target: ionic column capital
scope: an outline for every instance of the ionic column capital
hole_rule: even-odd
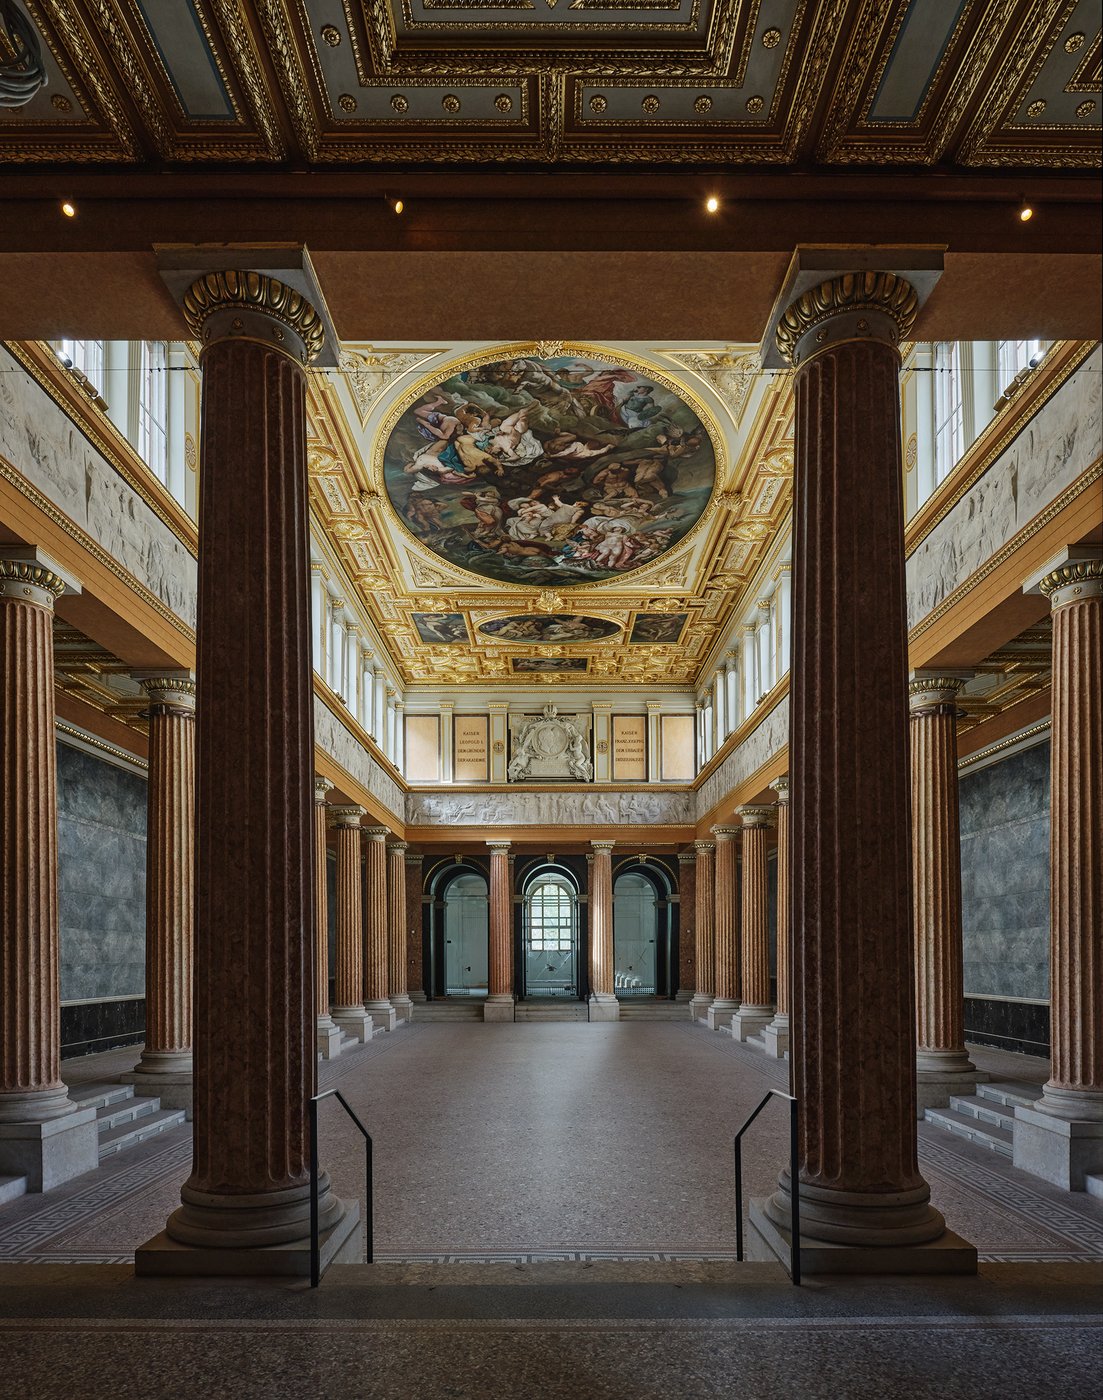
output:
[[[777,806],[787,806],[789,802],[789,777],[786,773],[774,780],[770,785],[771,789],[777,794]]]
[[[336,806],[329,807],[327,814],[330,824],[335,827],[359,827],[361,818],[366,814],[366,810],[358,805]]]
[[[132,673],[132,678],[137,682],[150,700],[150,712],[194,717],[196,705],[196,683],[193,673],[188,670],[157,673]]]
[[[703,855],[712,854],[715,850],[715,842],[704,840],[698,840],[693,843],[694,852],[697,858]]]
[[[914,672],[908,684],[909,711],[912,717],[941,713],[957,713],[956,698],[971,673],[944,672],[919,672]]]
[[[328,779],[320,775],[316,775],[314,782],[314,798],[316,805],[321,806],[326,804],[327,798],[327,794],[334,788],[334,784]]]
[[[772,824],[775,816],[775,807],[771,805],[746,805],[737,808],[737,813],[740,817],[743,829],[766,828]]]
[[[510,841],[487,840],[486,844],[491,855],[508,855],[512,844]]]
[[[615,840],[592,840],[590,843],[592,849],[595,853],[608,852],[612,850],[616,844]]]
[[[387,842],[388,853],[403,856],[408,849],[408,844],[403,841]]]
[[[1052,609],[1103,596],[1103,558],[1071,560],[1050,571],[1039,581],[1038,588],[1049,599]]]

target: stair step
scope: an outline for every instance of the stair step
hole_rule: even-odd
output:
[[[132,1097],[97,1109],[97,1123],[100,1136],[119,1126],[147,1117],[160,1111],[160,1099],[156,1097]]]
[[[463,1021],[483,1021],[483,1001],[461,1002],[435,1001],[430,1003],[418,1003],[415,1014],[418,1022]]]
[[[1014,1121],[1014,1107],[997,1100],[974,1095],[952,1095],[949,1100],[949,1108],[954,1111],[1003,1129],[1011,1131]]]
[[[925,1112],[925,1120],[954,1134],[967,1139],[1009,1158],[1012,1154],[1013,1135],[1011,1131],[983,1122],[967,1114],[951,1109],[936,1109],[928,1108]]]
[[[18,1198],[26,1193],[27,1180],[25,1176],[0,1176],[0,1205],[7,1203]]]
[[[100,1159],[126,1149],[186,1122],[186,1113],[184,1109],[171,1110],[161,1110],[144,1115],[136,1121],[112,1128],[101,1134],[99,1142],[99,1153]]]
[[[620,1020],[675,1021],[689,1021],[689,1015],[685,1004],[666,1001],[651,1003],[646,1002],[638,1004],[630,1000],[620,1000]]]
[[[518,1003],[515,1010],[515,1020],[522,1021],[586,1022],[589,1020],[588,1007],[584,1004],[576,1002],[565,1002],[546,1005],[540,1005],[528,1003]]]
[[[999,1102],[1006,1105],[1028,1107],[1032,1106],[1042,1095],[1042,1086],[1017,1081],[1005,1082],[982,1082],[977,1085],[977,1096]]]
[[[69,1089],[69,1099],[83,1107],[94,1107],[99,1109],[134,1098],[134,1085],[101,1082],[76,1086]]]
[[[1088,1194],[1099,1199],[1103,1199],[1103,1175],[1093,1174],[1088,1174],[1085,1178],[1085,1189]]]

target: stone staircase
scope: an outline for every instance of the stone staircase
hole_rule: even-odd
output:
[[[588,1022],[589,1016],[587,1004],[571,999],[564,999],[560,1001],[550,999],[546,1000],[520,1001],[515,1006],[515,1021],[520,1022]]]
[[[672,1001],[667,999],[635,998],[624,998],[619,1000],[619,1015],[621,1020],[662,1021],[678,1021],[689,1022],[690,1018],[688,1003]]]
[[[978,1083],[975,1095],[953,1095],[947,1108],[929,1108],[924,1111],[926,1121],[1010,1159],[1013,1153],[1013,1134],[1014,1112],[1016,1106],[1029,1106],[1041,1096],[1042,1086],[1011,1081]]]
[[[26,1193],[26,1176],[0,1176],[0,1206],[18,1198]]]
[[[89,1083],[70,1089],[69,1098],[83,1106],[95,1106],[97,1113],[100,1160],[145,1141],[185,1122],[185,1109],[161,1110],[160,1098],[136,1096],[133,1085],[102,1083]]]
[[[430,1022],[434,1023],[449,1022],[483,1022],[483,999],[465,999],[461,1000],[439,999],[432,1001],[415,1003],[414,1020],[419,1023]]]

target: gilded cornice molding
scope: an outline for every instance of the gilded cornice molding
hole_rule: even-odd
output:
[[[249,313],[279,324],[271,327],[271,336],[279,346],[287,330],[302,343],[303,349],[299,357],[306,365],[322,351],[326,335],[325,326],[317,311],[301,293],[275,278],[258,272],[229,270],[206,273],[194,282],[183,297],[182,306],[190,331],[206,345],[214,335],[229,337],[249,334],[244,316]],[[216,331],[215,318],[235,311],[243,314],[233,319],[225,330]]]
[[[867,271],[834,277],[801,294],[781,315],[775,334],[778,349],[789,363],[796,365],[801,357],[796,347],[803,337],[818,326],[839,316],[853,313],[874,312],[888,316],[895,324],[895,335],[897,342],[911,332],[919,306],[919,297],[911,283],[894,273],[886,271]],[[859,319],[856,329],[861,333],[872,333]]]

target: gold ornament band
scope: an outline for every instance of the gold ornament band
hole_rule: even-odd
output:
[[[325,326],[314,307],[301,293],[272,277],[252,271],[227,270],[203,274],[187,291],[181,304],[191,333],[208,343],[218,330],[219,338],[253,334],[258,322],[275,322],[265,337],[281,344],[288,331],[302,344],[301,360],[307,364],[318,356],[325,342]],[[228,314],[231,320],[224,326],[221,318]],[[220,317],[217,325],[211,320]]]
[[[801,357],[798,345],[809,332],[838,317],[855,318],[851,333],[859,335],[873,334],[873,326],[864,318],[871,314],[888,317],[895,327],[892,337],[894,343],[907,336],[913,326],[919,305],[918,295],[911,283],[891,272],[879,271],[844,274],[824,282],[800,295],[784,312],[776,328],[776,344],[786,360],[796,365]],[[827,329],[821,329],[816,341],[827,341]]]
[[[1087,559],[1068,562],[1047,574],[1039,582],[1040,591],[1048,598],[1053,608],[1103,595],[1103,559]]]
[[[774,806],[768,806],[746,805],[736,809],[744,828],[756,828],[767,827],[771,825],[776,815],[776,810]]]
[[[9,598],[31,603],[52,609],[56,598],[61,596],[66,586],[62,578],[44,565],[32,561],[0,559],[0,598]]]

